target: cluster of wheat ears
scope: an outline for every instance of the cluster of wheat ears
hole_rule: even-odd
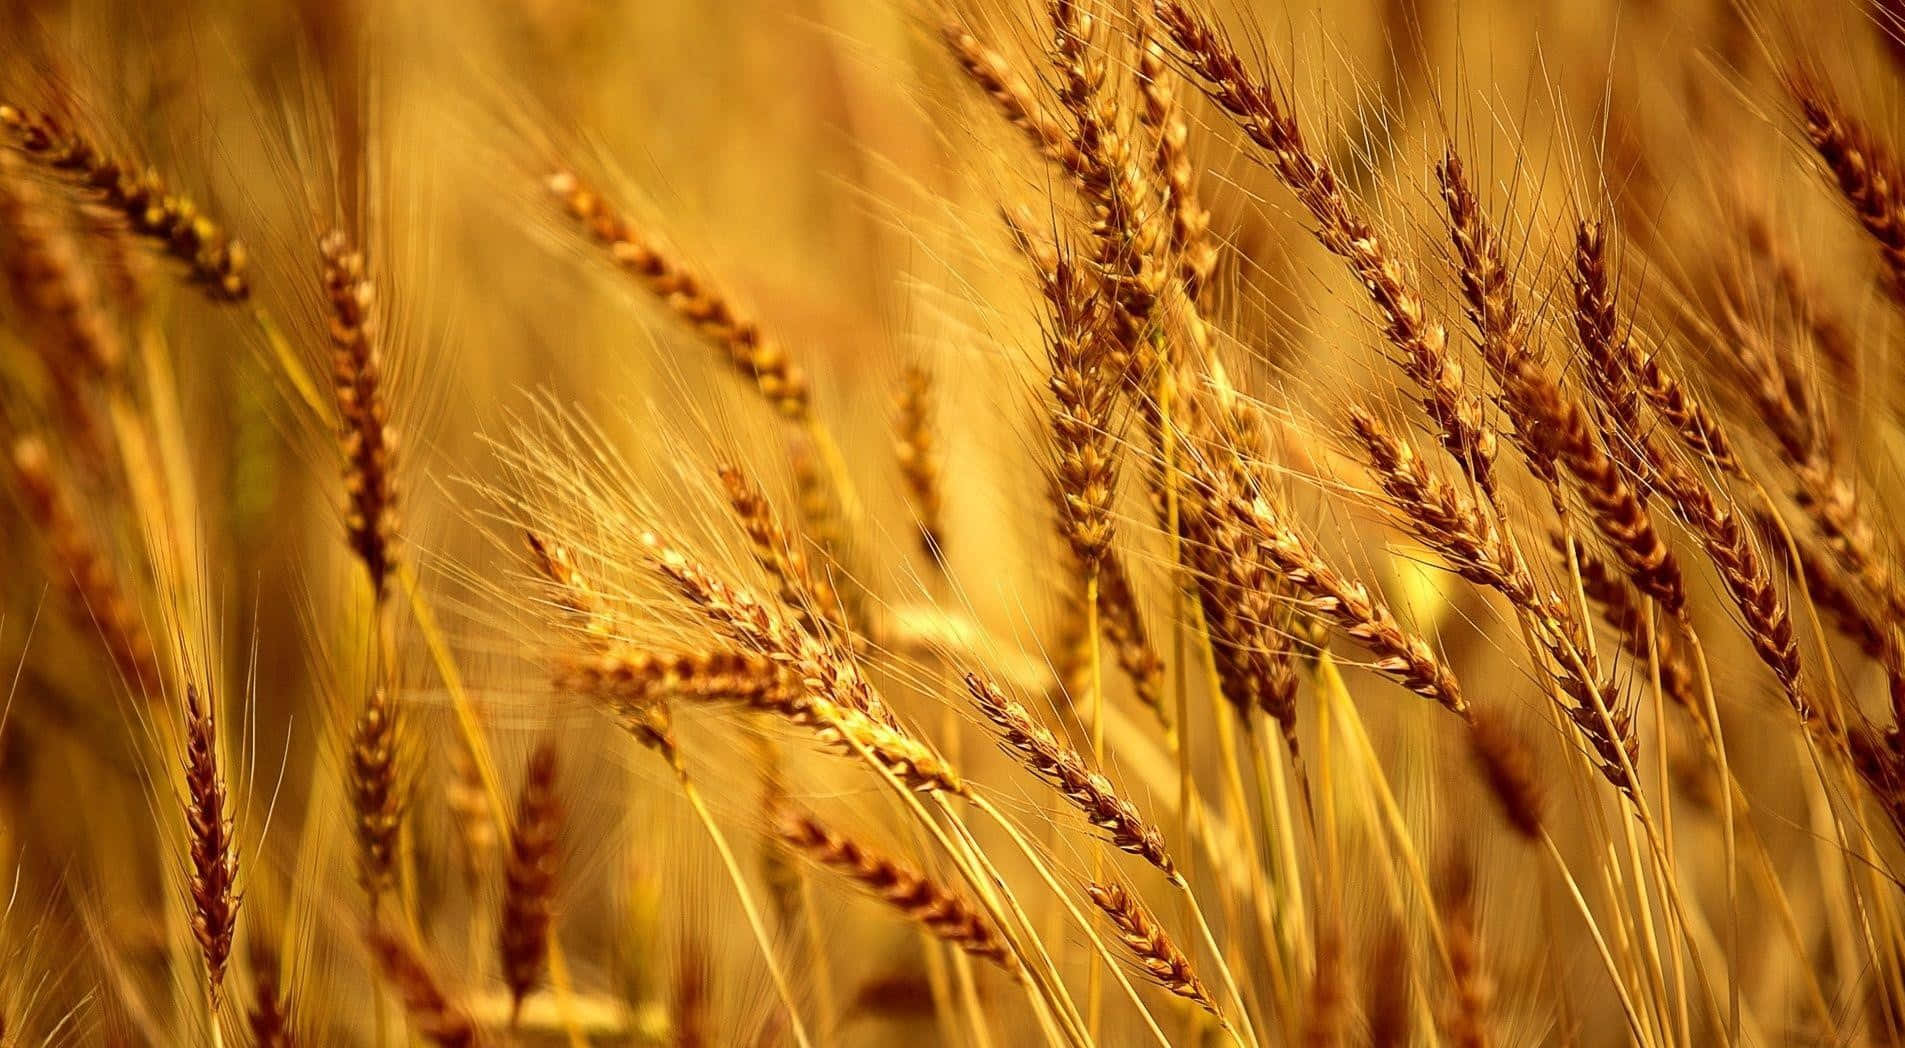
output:
[[[1742,2],[1642,5],[1541,41],[1497,9],[1387,3],[1371,16],[1377,74],[1332,65],[1359,30],[1198,0],[1079,0],[952,6],[689,4],[649,26],[697,25],[763,63],[824,42],[873,70],[792,85],[792,109],[824,108],[823,195],[879,233],[859,314],[838,228],[719,200],[758,257],[790,238],[783,294],[692,253],[693,212],[617,173],[585,99],[653,66],[708,119],[748,115],[653,32],[592,49],[611,16],[540,3],[496,24],[551,81],[540,91],[391,61],[477,46],[447,20],[311,2],[279,24],[206,4],[182,30],[114,44],[80,6],[11,5],[0,99],[0,386],[9,558],[0,639],[17,667],[0,720],[0,1046],[39,1044],[1096,1045],[1893,1044],[1905,1031],[1905,529],[1896,525],[1904,401],[1905,175],[1883,112],[1905,72],[1892,6],[1794,14]],[[815,162],[751,142],[678,151],[762,185]],[[417,128],[383,93],[419,80],[462,99]],[[1524,83],[1480,82],[1464,47],[1499,56],[1530,44]],[[687,132],[641,116],[633,150]]]

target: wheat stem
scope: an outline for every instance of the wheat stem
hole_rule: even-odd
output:
[[[677,763],[676,770],[679,787],[716,848],[729,878],[733,884],[744,915],[788,1015],[794,1040],[803,1048],[813,1048],[795,1001],[791,987],[742,870],[723,832],[714,819],[699,791],[682,766]]]

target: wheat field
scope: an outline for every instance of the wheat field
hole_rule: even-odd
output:
[[[767,1046],[1891,1045],[1905,1042],[1905,530],[1905,34],[1893,0],[1344,0],[515,0],[509,3],[0,2],[0,525],[9,554],[0,595],[0,1045]]]

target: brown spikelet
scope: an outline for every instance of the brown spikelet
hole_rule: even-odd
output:
[[[540,983],[550,946],[559,863],[563,813],[557,786],[558,761],[554,742],[545,740],[537,745],[528,760],[509,841],[499,928],[499,955],[505,982],[511,993],[513,1011],[519,1012],[524,999]]]
[[[1601,771],[1616,788],[1632,793],[1629,771],[1637,742],[1631,730],[1631,714],[1611,679],[1603,679],[1572,604],[1538,586],[1517,547],[1472,500],[1429,472],[1419,455],[1368,411],[1356,406],[1350,413],[1351,428],[1363,443],[1383,489],[1404,525],[1443,557],[1464,578],[1496,590],[1509,599],[1521,621],[1530,626],[1551,660],[1548,669],[1573,704],[1566,712],[1598,759]]]
[[[355,817],[353,825],[358,843],[359,880],[375,904],[394,887],[398,837],[404,810],[403,788],[398,778],[398,741],[397,712],[384,688],[378,686],[371,691],[352,728],[348,758],[348,788]]]
[[[1585,366],[1581,370],[1605,417],[1606,447],[1635,489],[1636,497],[1644,500],[1650,489],[1648,466],[1633,442],[1643,431],[1639,393],[1630,369],[1631,348],[1620,330],[1609,269],[1605,228],[1601,222],[1583,219],[1577,224],[1572,283],[1574,294],[1574,323],[1576,342],[1584,354]]]
[[[1744,241],[1784,303],[1800,317],[1814,345],[1843,386],[1853,389],[1861,375],[1860,347],[1848,321],[1831,304],[1822,286],[1814,281],[1787,249],[1764,214],[1749,210],[1742,220]]]
[[[1535,757],[1527,742],[1502,715],[1487,707],[1475,711],[1468,728],[1469,750],[1509,825],[1525,838],[1538,839],[1543,831],[1542,800],[1538,768]]]
[[[1145,859],[1168,876],[1175,876],[1175,868],[1158,829],[1146,822],[1133,804],[1121,796],[1108,778],[1088,766],[1083,756],[1063,744],[1047,729],[1038,724],[1021,704],[1007,698],[995,685],[973,674],[966,674],[966,686],[982,714],[998,728],[1002,748],[1021,761],[1029,771],[1051,783],[1097,827],[1105,831],[1114,847]]]
[[[1798,565],[1787,564],[1787,571],[1802,580],[1812,605],[1835,631],[1854,643],[1863,654],[1875,661],[1886,675],[1895,722],[1905,723],[1905,641],[1895,620],[1887,619],[1882,608],[1860,594],[1818,544],[1792,535]],[[1788,560],[1785,534],[1778,523],[1763,512],[1757,524],[1778,561]]]
[[[918,365],[909,365],[903,372],[896,399],[895,456],[904,486],[918,523],[923,552],[937,566],[943,566],[942,488],[939,461],[935,455],[934,412],[934,383],[930,373]]]
[[[25,501],[29,519],[46,538],[50,555],[50,573],[65,592],[69,615],[79,629],[99,636],[125,684],[139,694],[158,698],[163,680],[144,621],[124,587],[124,582],[87,524],[78,516],[69,487],[63,482],[45,443],[37,436],[25,436],[13,443],[11,462]]]
[[[1686,590],[1680,566],[1635,489],[1607,451],[1580,401],[1562,390],[1552,377],[1530,362],[1512,377],[1512,395],[1520,399],[1528,413],[1548,434],[1588,510],[1589,519],[1637,588],[1659,601],[1668,614],[1678,616],[1686,604]]]
[[[497,840],[496,814],[477,764],[468,747],[459,739],[450,749],[450,769],[444,788],[444,797],[455,832],[454,843],[459,864],[467,886],[473,891],[487,879],[491,872]]]
[[[279,974],[280,961],[275,950],[261,941],[254,941],[250,951],[250,963],[253,979],[252,1003],[247,1012],[247,1020],[256,1048],[294,1048],[298,1042],[293,1032],[287,1003],[282,993]]]
[[[800,681],[763,654],[731,650],[679,653],[660,653],[620,647],[561,662],[555,677],[559,688],[594,698],[618,708],[679,699],[708,702],[735,702],[761,709],[785,708],[801,701]]]
[[[1562,452],[1577,481],[1577,488],[1588,505],[1592,522],[1636,583],[1673,615],[1679,615],[1686,604],[1685,586],[1678,562],[1656,528],[1634,488],[1621,477],[1615,464],[1588,429],[1586,421],[1577,413],[1567,412],[1561,417],[1567,427],[1560,431]]]
[[[218,1001],[231,951],[239,903],[236,891],[236,846],[226,808],[226,785],[219,768],[218,739],[214,712],[202,700],[196,684],[188,682],[185,689],[184,762],[186,815],[189,833],[191,925],[203,955],[211,998]]]
[[[374,284],[366,277],[364,258],[341,231],[331,231],[320,240],[323,285],[330,309],[330,336],[333,352],[333,377],[339,412],[339,433],[345,460],[346,534],[349,545],[365,567],[378,600],[382,600],[392,562],[397,526],[397,490],[393,471],[397,440],[389,419],[385,393],[384,367],[376,316]]]
[[[190,201],[170,190],[155,172],[136,173],[129,167],[109,158],[85,137],[66,128],[50,114],[30,113],[10,105],[0,105],[0,122],[16,147],[34,160],[63,173],[93,193],[99,201],[124,215],[137,233],[189,265],[193,279],[213,301],[238,302],[248,298],[247,255],[241,243],[230,239]]]
[[[1705,713],[1695,690],[1695,678],[1686,654],[1675,644],[1669,631],[1657,628],[1651,637],[1647,634],[1646,619],[1639,597],[1625,579],[1593,551],[1577,543],[1574,552],[1583,591],[1625,650],[1643,667],[1653,658],[1658,659],[1662,690],[1671,701],[1697,719],[1704,720]],[[1550,538],[1558,554],[1565,560],[1569,552],[1567,540],[1558,532]]]
[[[16,303],[39,335],[32,345],[46,363],[65,400],[81,400],[81,378],[104,379],[116,374],[124,351],[119,329],[100,301],[99,290],[88,266],[81,259],[73,238],[61,225],[52,206],[24,172],[24,161],[11,151],[0,150],[0,228],[5,254],[1,262]]]
[[[1183,488],[1179,519],[1185,555],[1223,693],[1246,726],[1253,724],[1252,711],[1260,711],[1276,722],[1287,743],[1295,744],[1297,682],[1291,645],[1284,633],[1286,596],[1264,558],[1255,554],[1249,530],[1252,523],[1237,511],[1240,495],[1256,483],[1245,450],[1214,436],[1203,451],[1206,462],[1229,466],[1212,470]],[[1229,417],[1233,432],[1249,425],[1242,417]],[[1238,416],[1233,404],[1218,409],[1228,416]]]
[[[1124,558],[1111,550],[1100,563],[1098,578],[1098,605],[1100,629],[1122,671],[1131,682],[1135,698],[1158,717],[1167,720],[1169,715],[1165,705],[1164,662],[1153,644],[1143,617],[1142,609],[1127,572]]]
[[[1490,371],[1504,386],[1530,358],[1528,325],[1519,308],[1514,283],[1500,237],[1483,210],[1459,156],[1451,146],[1436,169],[1467,314],[1476,332],[1483,358]],[[1528,416],[1520,400],[1505,392],[1498,400],[1514,424],[1511,435],[1534,474],[1551,485],[1557,480],[1556,451],[1544,436],[1538,420]]]
[[[1473,501],[1433,474],[1418,452],[1369,409],[1357,404],[1347,412],[1351,430],[1360,442],[1381,486],[1407,525],[1448,560],[1451,567],[1465,578],[1500,590],[1521,608],[1537,608],[1542,602],[1536,583],[1517,550]]]
[[[1089,577],[1112,543],[1112,506],[1116,492],[1119,443],[1113,430],[1113,415],[1120,378],[1104,342],[1097,299],[1086,292],[1070,258],[1059,257],[1048,296],[1052,312],[1052,328],[1047,339],[1051,369],[1048,381],[1053,400],[1050,416],[1055,452],[1054,489],[1060,504],[1060,531]]]
[[[1075,179],[1093,212],[1091,230],[1097,242],[1094,261],[1108,307],[1105,350],[1114,369],[1127,380],[1134,380],[1148,370],[1159,298],[1171,270],[1163,254],[1166,236],[1144,167],[1135,156],[1120,97],[1107,83],[1107,54],[1096,17],[1075,0],[1048,0],[1054,35],[1051,57],[1057,71],[1059,100],[1071,118],[1073,143],[1084,162]]]
[[[801,630],[745,590],[727,584],[651,533],[640,537],[658,571],[721,632],[735,643],[764,655],[793,673],[802,686],[793,703],[770,710],[814,730],[825,743],[865,751],[879,766],[917,790],[962,793],[966,786],[958,774],[927,746],[898,726],[848,655]]]
[[[1513,422],[1516,440],[1535,475],[1554,485],[1564,462],[1589,508],[1591,519],[1640,587],[1676,614],[1686,601],[1678,565],[1656,530],[1630,479],[1635,462],[1612,459],[1579,403],[1545,371],[1528,347],[1526,324],[1520,314],[1498,236],[1484,216],[1459,159],[1451,150],[1437,169],[1467,308],[1481,336],[1484,358],[1502,388],[1500,402]],[[1577,336],[1602,357],[1629,351],[1618,335],[1603,255],[1604,244],[1598,224],[1582,223],[1578,230],[1575,277]],[[1629,419],[1636,405],[1623,393],[1618,402]],[[1658,367],[1644,368],[1658,385],[1668,381]],[[1725,446],[1717,436],[1703,442],[1710,451]]]
[[[1886,286],[1894,295],[1905,295],[1905,197],[1900,197],[1905,178],[1893,157],[1819,84],[1803,77],[1793,77],[1788,85],[1800,108],[1804,133],[1833,177],[1842,196],[1876,244],[1886,271]]]
[[[1880,657],[1886,646],[1887,626],[1873,614],[1874,609],[1851,588],[1817,544],[1800,536],[1793,536],[1798,553],[1799,576],[1804,579],[1807,593],[1815,607],[1822,611],[1837,632],[1854,642],[1861,652],[1875,658]],[[1760,529],[1777,552],[1783,553],[1784,536],[1778,525],[1762,518]]]
[[[570,171],[560,171],[549,177],[548,186],[585,230],[607,248],[617,265],[643,284],[659,300],[701,336],[726,354],[733,365],[754,382],[762,395],[786,418],[804,423],[811,415],[810,392],[806,375],[755,321],[743,316],[729,298],[651,244],[603,198]]]
[[[1171,219],[1170,246],[1179,260],[1179,277],[1189,301],[1197,302],[1216,265],[1220,253],[1209,237],[1210,212],[1203,206],[1197,187],[1195,167],[1188,147],[1189,130],[1162,47],[1152,36],[1153,23],[1145,16],[1139,35],[1136,78],[1143,104],[1139,116],[1146,131],[1156,140],[1151,160]]]
[[[1471,860],[1462,856],[1450,861],[1439,881],[1437,897],[1447,940],[1450,973],[1449,996],[1440,1010],[1440,1024],[1447,1039],[1459,1048],[1485,1048],[1491,1042],[1488,1033],[1489,1012],[1494,990],[1485,966],[1475,904],[1474,872]]]
[[[855,1010],[865,1014],[890,1019],[923,1019],[931,1017],[935,1009],[930,980],[922,976],[901,971],[870,978],[859,985],[852,996],[852,1005]]]
[[[715,1048],[710,987],[712,966],[699,937],[692,937],[678,948],[674,992],[670,1013],[673,1025],[673,1048]]]
[[[686,658],[671,661],[632,651],[612,639],[613,619],[562,548],[528,532],[529,544],[545,577],[558,586],[557,604],[573,617],[579,617],[587,625],[586,655],[564,654],[556,659],[552,680],[559,691],[584,695],[600,702],[634,738],[663,757],[677,772],[684,768],[673,727],[671,700],[678,695],[708,697],[707,687],[747,688],[738,668],[689,664]],[[679,677],[685,674],[696,678],[688,687],[679,687]]]
[[[1345,953],[1340,921],[1333,917],[1324,917],[1315,937],[1313,966],[1305,996],[1300,1043],[1304,1048],[1331,1048],[1342,1043],[1347,1014]]]
[[[1600,221],[1584,220],[1577,224],[1574,273],[1577,342],[1585,352],[1587,382],[1609,414],[1616,450],[1632,449],[1657,469],[1658,453],[1647,448],[1653,439],[1640,414],[1641,404],[1646,403],[1688,451],[1701,457],[1722,473],[1737,473],[1738,465],[1731,443],[1721,423],[1678,377],[1668,371],[1660,354],[1645,347],[1643,332],[1619,328],[1609,274],[1609,250],[1605,227]],[[1641,475],[1647,468],[1635,460],[1631,469]]]
[[[676,700],[706,703],[732,702],[763,713],[778,714],[804,724],[813,724],[799,680],[763,655],[750,652],[722,651],[665,654],[617,647],[559,661],[554,679],[558,690],[590,697],[608,708],[633,735],[678,767],[679,754],[672,728],[671,703]]]
[[[1803,720],[1809,719],[1813,710],[1802,683],[1798,646],[1786,604],[1779,594],[1745,523],[1731,507],[1721,504],[1702,480],[1673,463],[1663,471],[1665,486],[1687,526],[1701,539],[1702,544],[1741,616],[1756,653],[1780,682],[1790,704]]]
[[[555,586],[552,601],[570,617],[578,621],[591,641],[599,643],[614,635],[615,617],[609,612],[588,578],[578,567],[571,552],[568,548],[532,531],[525,530],[524,535],[535,568],[542,578]]]
[[[1005,119],[1023,132],[1037,150],[1070,172],[1083,171],[1085,162],[1067,131],[1051,116],[1041,111],[1031,86],[1023,75],[1013,69],[1004,55],[980,41],[965,24],[949,20],[941,29],[941,36],[953,57],[970,80],[988,96]]]
[[[1330,565],[1292,525],[1266,495],[1228,488],[1207,463],[1202,463],[1200,481],[1211,490],[1224,492],[1225,511],[1235,514],[1248,555],[1259,557],[1270,573],[1293,592],[1301,608],[1323,620],[1375,657],[1373,668],[1420,695],[1460,714],[1468,708],[1456,678],[1422,639],[1403,631],[1386,605],[1374,597],[1363,583],[1347,578]]]
[[[1791,706],[1804,721],[1813,711],[1800,678],[1800,661],[1791,619],[1746,525],[1710,481],[1668,454],[1638,421],[1630,418],[1616,438],[1628,443],[1658,488],[1667,494],[1680,521],[1699,540],[1745,624],[1756,655],[1777,677]],[[1639,369],[1632,360],[1609,360],[1593,363],[1602,396],[1620,396],[1633,389]],[[1798,410],[1782,390],[1774,400],[1762,400],[1762,407],[1779,430],[1779,419],[1791,419]],[[1812,439],[1789,430],[1781,442],[1808,463],[1821,460],[1811,452],[1800,452]],[[1739,344],[1734,353],[1742,360],[1754,360],[1756,348]]]
[[[673,728],[670,689],[662,686],[668,668],[639,653],[632,653],[614,640],[615,615],[608,611],[565,547],[526,530],[525,536],[538,572],[555,587],[553,602],[567,618],[578,621],[584,626],[585,654],[564,653],[555,660],[552,680],[559,691],[584,695],[601,702],[638,741],[657,752],[678,772],[683,766]]]
[[[1137,898],[1120,883],[1091,883],[1086,889],[1092,900],[1117,930],[1120,940],[1143,972],[1156,983],[1175,995],[1189,1000],[1213,1015],[1221,1015],[1214,1000],[1196,974],[1190,961]]]
[[[1411,1037],[1413,1022],[1409,962],[1406,939],[1400,928],[1389,927],[1382,932],[1366,963],[1363,995],[1369,1001],[1368,1044],[1373,1048],[1404,1048],[1413,1043]]]
[[[764,494],[736,465],[722,464],[717,471],[730,506],[751,543],[755,560],[776,581],[780,599],[807,632],[818,634],[823,626],[843,634],[847,628],[835,591],[828,580],[813,570],[800,537],[786,531]]]
[[[828,828],[813,815],[784,809],[774,823],[774,832],[788,846],[841,873],[941,939],[973,955],[991,962],[1017,977],[1017,959],[974,905],[957,893],[908,866]]]
[[[1640,420],[1635,399],[1648,369],[1646,360],[1634,352],[1585,333],[1588,326],[1584,321],[1582,343],[1589,354],[1590,383],[1610,415],[1609,444],[1627,449],[1627,467],[1647,475],[1649,483],[1665,493],[1681,523],[1695,536],[1719,573],[1726,590],[1743,619],[1757,655],[1780,682],[1790,704],[1803,719],[1811,717],[1811,706],[1801,682],[1799,654],[1788,612],[1742,519],[1707,480],[1662,448],[1654,433]],[[1585,223],[1577,239],[1577,288],[1604,283],[1605,266],[1598,228]],[[1715,462],[1713,436],[1720,435],[1717,428],[1698,442],[1706,461]],[[1615,594],[1602,585],[1602,597],[1613,598]],[[1663,653],[1663,683],[1667,683],[1666,657]],[[1751,357],[1752,348],[1736,350]],[[1634,563],[1627,557],[1631,575]]]
[[[382,978],[398,995],[414,1032],[428,1042],[443,1048],[472,1048],[485,1043],[473,1018],[461,1002],[449,996],[417,946],[396,932],[380,926],[372,926],[367,933],[367,944]]]
[[[1837,442],[1830,421],[1811,398],[1806,383],[1789,354],[1780,351],[1771,335],[1730,315],[1722,319],[1728,346],[1763,426],[1770,434],[1790,475],[1788,490],[1835,563],[1891,619],[1905,619],[1905,583],[1894,566],[1895,560],[1867,513],[1855,481],[1835,458]]]
[[[1630,365],[1636,376],[1642,395],[1684,448],[1703,459],[1722,474],[1738,475],[1741,468],[1726,429],[1718,416],[1695,395],[1685,381],[1670,373],[1663,362],[1663,354],[1657,351],[1643,351],[1639,338],[1630,338],[1628,343],[1635,358]]]
[[[1388,242],[1353,204],[1328,161],[1310,149],[1294,116],[1282,105],[1276,89],[1253,76],[1221,33],[1180,0],[1156,0],[1157,17],[1176,44],[1189,70],[1204,82],[1207,96],[1235,119],[1248,138],[1266,154],[1270,169],[1295,196],[1316,222],[1315,237],[1322,246],[1345,261],[1382,316],[1384,337],[1397,352],[1402,370],[1419,388],[1424,409],[1437,426],[1439,439],[1485,493],[1494,492],[1495,432],[1487,423],[1478,398],[1466,385],[1463,370],[1450,353],[1445,328],[1428,317],[1424,301],[1411,285],[1412,275]]]

